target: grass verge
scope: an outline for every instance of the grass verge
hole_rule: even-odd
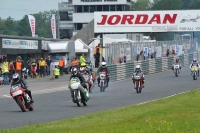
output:
[[[68,119],[55,122],[47,123],[43,124],[31,125],[14,129],[0,130],[1,133],[68,133],[66,132],[73,133],[100,133],[105,132],[112,133],[128,133],[126,132],[134,133],[132,132],[139,133],[186,133],[184,132],[191,133],[200,133],[200,90],[194,90],[187,93],[164,99],[140,105],[132,106],[114,110],[100,112],[100,113],[91,114],[73,118]]]

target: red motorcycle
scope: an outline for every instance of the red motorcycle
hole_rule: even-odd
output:
[[[137,93],[141,93],[143,86],[142,87],[143,75],[140,73],[136,73],[136,75],[135,73],[133,77],[132,75],[132,79],[134,80],[134,88],[135,88]]]
[[[104,92],[107,86],[107,77],[105,72],[99,72],[100,84],[100,91],[103,92]]]
[[[33,103],[30,103],[31,100],[29,96],[25,91],[20,84],[14,84],[16,85],[12,85],[10,90],[10,94],[16,102],[23,112],[24,112],[28,109],[30,111],[32,111],[34,108]]]
[[[91,91],[94,86],[94,84],[91,78],[93,77],[89,75],[88,75],[86,71],[86,68],[82,68],[81,67],[80,72],[83,76],[85,79],[88,85],[88,89],[91,94]]]

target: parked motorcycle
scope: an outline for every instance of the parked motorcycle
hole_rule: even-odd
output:
[[[89,94],[87,90],[88,89],[86,89],[81,86],[80,79],[77,77],[73,77],[70,81],[70,87],[73,91],[74,96],[77,106],[80,106],[81,102],[84,106],[87,106],[86,102],[88,101],[90,97],[89,98]]]
[[[14,84],[16,85],[12,85],[10,90],[10,94],[16,102],[23,112],[24,112],[28,109],[29,111],[33,111],[34,108],[33,103],[30,103],[31,100],[29,96],[26,92],[22,87],[20,84]]]
[[[30,71],[26,68],[23,68],[22,71],[22,77],[23,79],[27,79],[28,75],[28,71]]]
[[[104,92],[107,86],[106,73],[105,72],[101,72],[99,73],[100,83],[100,91],[103,92]]]
[[[192,72],[193,80],[197,80],[198,69],[197,66],[193,66],[192,68]]]
[[[139,73],[135,73],[132,77],[134,81],[134,88],[135,88],[137,93],[141,93],[143,86],[142,87],[143,75],[142,74],[138,72]]]
[[[179,64],[175,64],[174,67],[175,78],[176,76],[177,78],[180,72],[180,68]]]

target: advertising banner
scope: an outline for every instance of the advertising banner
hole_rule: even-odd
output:
[[[2,48],[13,49],[38,49],[38,41],[36,40],[25,40],[11,39],[2,39]]]
[[[35,37],[35,17],[31,15],[28,15],[29,22],[32,34],[32,37]]]
[[[180,31],[178,32],[185,31],[200,31],[200,16],[199,14],[200,10],[170,10],[166,11],[134,11],[112,12],[94,12],[94,27],[95,33],[120,33],[139,32],[169,32]]]
[[[51,23],[51,28],[53,39],[56,39],[56,21],[55,16],[56,15],[52,14]]]

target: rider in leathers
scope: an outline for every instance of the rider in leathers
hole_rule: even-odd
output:
[[[31,101],[29,102],[34,103],[31,93],[31,91],[27,89],[28,87],[28,86],[25,80],[24,80],[20,77],[18,73],[15,73],[12,77],[11,86],[15,85],[16,84],[20,84],[21,85],[24,90],[25,88],[25,91],[29,96],[31,100]]]
[[[199,64],[197,60],[195,59],[194,59],[191,64],[190,66],[190,70],[192,67],[193,66],[197,66],[198,70],[198,77],[199,75]],[[191,70],[191,75],[192,75],[192,71]]]
[[[69,80],[71,80],[71,78],[76,77],[78,77],[80,80],[82,86],[87,89],[87,87],[85,79],[79,72],[77,68],[73,68],[72,70],[72,74]],[[73,96],[73,89],[72,91],[69,85],[68,89],[69,87],[71,94],[72,100],[75,104],[74,94]]]
[[[145,83],[144,75],[141,68],[140,69],[140,65],[137,65],[132,76],[133,83],[135,83],[134,79],[134,75],[139,72],[140,73],[142,74],[143,78],[142,85],[143,83],[143,89],[144,87],[144,81]]]
[[[102,72],[106,72],[107,86],[108,88],[109,82],[109,71],[107,67],[106,66],[106,62],[102,62],[101,66],[98,70],[97,73]],[[98,82],[98,86],[101,86],[99,85],[100,81],[100,77],[99,76],[97,80]]]
[[[172,69],[174,72],[174,65],[178,64],[179,66],[180,72],[181,70],[181,62],[180,64],[178,57],[173,64]]]

